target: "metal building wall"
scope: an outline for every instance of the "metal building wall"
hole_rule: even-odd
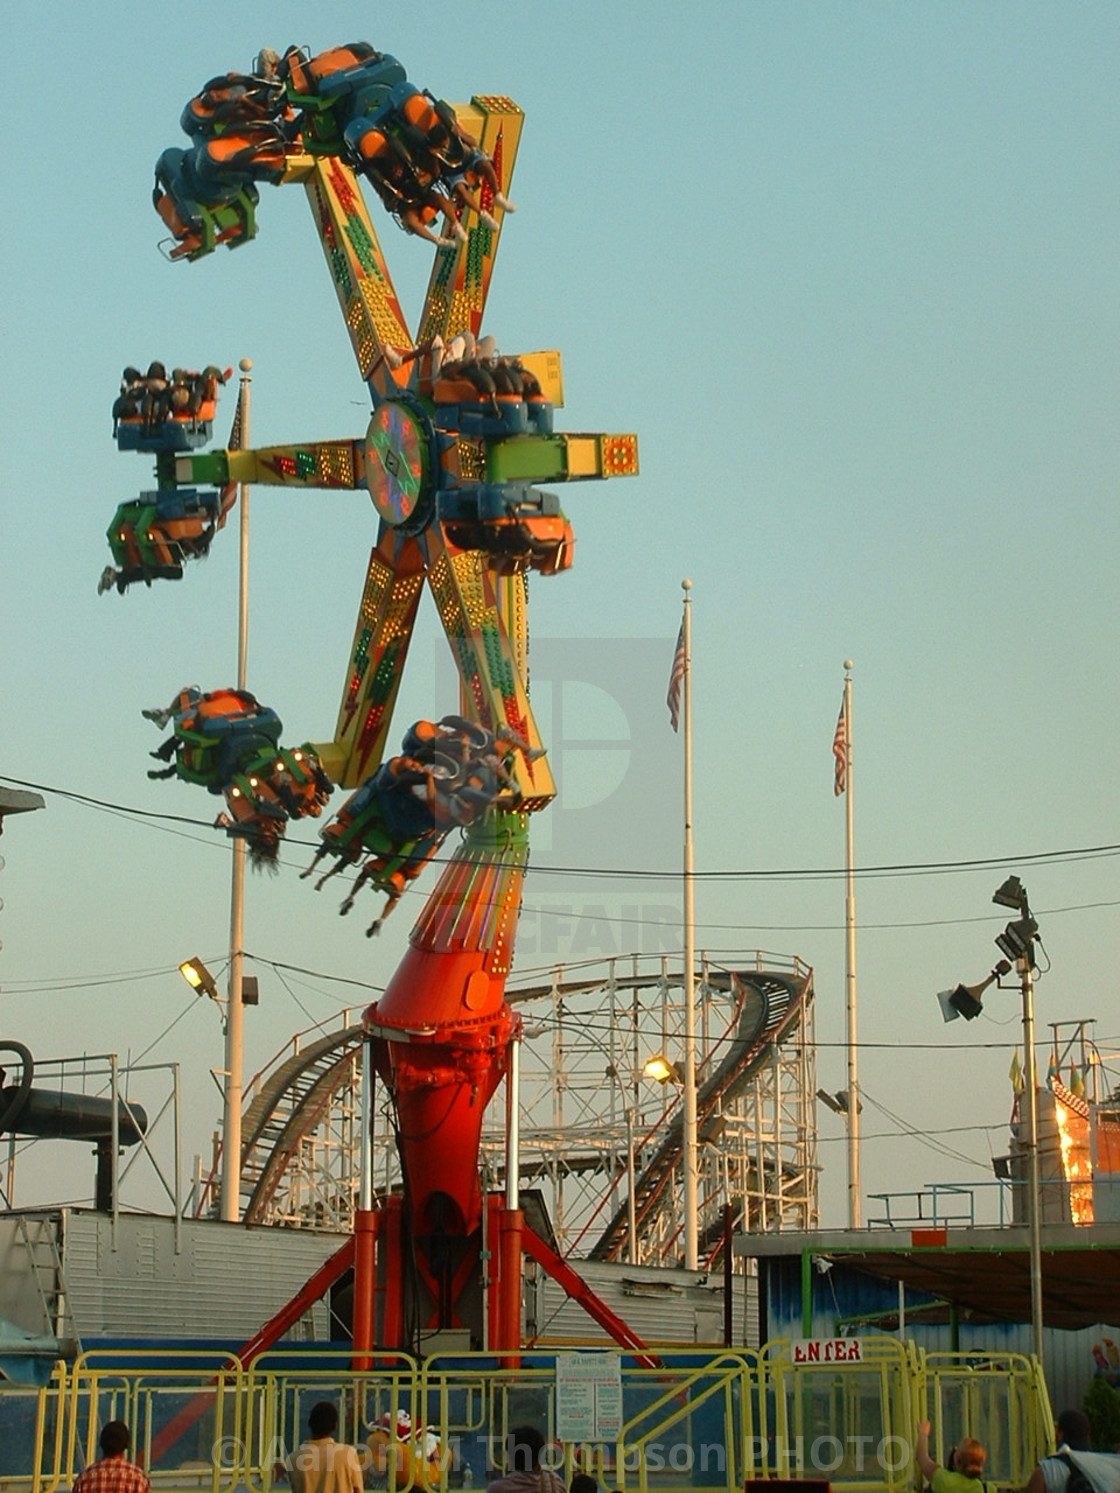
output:
[[[724,1330],[724,1292],[722,1275],[707,1276],[678,1269],[635,1266],[610,1262],[575,1260],[571,1263],[581,1277],[645,1343],[660,1345],[722,1345]],[[545,1346],[585,1343],[608,1344],[611,1340],[544,1270],[526,1261],[524,1324],[526,1336]],[[736,1273],[733,1279],[733,1346],[758,1346],[758,1277]]]
[[[38,1335],[53,1332],[53,1324],[49,1321],[35,1281],[35,1270],[30,1252],[22,1235],[20,1214],[0,1214],[0,1317],[27,1332]],[[40,1226],[57,1230],[57,1223],[52,1221],[52,1214],[24,1215],[29,1228],[36,1234]]]
[[[167,1217],[121,1214],[114,1229],[112,1217],[90,1211],[66,1211],[63,1218],[63,1271],[76,1328],[84,1344],[96,1337],[249,1339],[344,1241],[343,1236],[270,1229],[254,1229],[208,1220],[181,1220],[177,1253],[175,1220]],[[317,1303],[290,1336],[317,1341],[330,1339],[328,1304]]]

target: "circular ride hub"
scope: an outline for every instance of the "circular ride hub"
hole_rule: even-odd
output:
[[[361,594],[333,738],[289,752],[279,747],[280,722],[245,691],[183,692],[168,710],[144,712],[175,732],[160,751],[164,772],[225,794],[229,813],[219,821],[260,859],[274,858],[288,818],[320,814],[332,784],[355,790],[323,832],[320,853],[387,894],[389,909],[454,827],[464,832],[417,921],[398,971],[363,1019],[377,1072],[393,1099],[404,1199],[358,1221],[356,1346],[402,1344],[404,1286],[426,1327],[463,1326],[467,1289],[477,1274],[483,1211],[478,1159],[483,1113],[507,1067],[518,1024],[505,997],[527,859],[529,816],[546,808],[557,791],[528,696],[527,573],[558,574],[572,565],[573,531],[548,484],[637,474],[635,436],[556,432],[553,421],[562,400],[562,359],[554,350],[501,358],[481,330],[523,122],[522,110],[508,98],[484,95],[452,107],[412,86],[398,61],[360,42],[317,55],[261,53],[253,72],[212,79],[182,113],[191,148],[164,152],[157,166],[154,204],[172,235],[171,259],[197,260],[220,244],[241,247],[255,235],[259,182],[303,185],[373,413],[364,435],[242,450],[237,419],[227,448],[207,450],[221,370],[128,370],[114,414],[119,446],[155,454],[157,489],[119,507],[108,533],[114,561],[101,580],[104,590],[182,576],[186,562],[205,553],[236,502],[238,484],[366,491],[379,523]],[[432,593],[460,678],[460,714],[409,732],[403,756],[386,757],[393,712],[424,583]],[[357,177],[361,174],[407,231],[434,242],[434,261],[416,335],[409,330]],[[515,1347],[521,1217],[501,1216],[504,1280],[491,1298],[490,1343]],[[372,1243],[377,1230],[380,1318],[373,1322]]]

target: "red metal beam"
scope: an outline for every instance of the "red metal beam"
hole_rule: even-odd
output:
[[[531,1255],[562,1287],[571,1298],[621,1346],[635,1352],[643,1367],[656,1368],[661,1366],[658,1357],[646,1351],[646,1345],[630,1327],[610,1308],[562,1257],[525,1222],[522,1227],[521,1241],[524,1251]]]
[[[245,1368],[258,1356],[274,1344],[355,1263],[355,1241],[353,1235],[319,1268],[290,1300],[234,1355],[227,1362],[225,1369]],[[215,1391],[203,1391],[192,1399],[151,1441],[149,1466],[153,1467],[167,1450],[200,1419],[215,1398]]]

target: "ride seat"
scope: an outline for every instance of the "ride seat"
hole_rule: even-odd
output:
[[[191,168],[198,183],[208,189],[202,200],[209,201],[213,186],[241,188],[247,180],[278,178],[283,172],[287,157],[287,144],[279,130],[268,123],[230,130],[198,147],[191,158]]]

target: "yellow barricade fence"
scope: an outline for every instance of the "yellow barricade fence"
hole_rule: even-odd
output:
[[[931,1421],[934,1433],[930,1453],[940,1462],[964,1435],[975,1436],[986,1448],[985,1480],[1016,1488],[1025,1487],[1037,1458],[1054,1448],[1054,1427],[1050,1403],[1036,1359],[1017,1354],[993,1355],[930,1352],[922,1357],[922,1417]]]
[[[358,1447],[367,1486],[399,1493],[451,1493],[484,1486],[504,1466],[506,1434],[518,1425],[536,1425],[547,1438],[545,1462],[568,1484],[576,1471],[590,1472],[602,1489],[632,1493],[741,1493],[749,1479],[817,1479],[844,1493],[902,1493],[917,1486],[912,1447],[916,1420],[931,1418],[939,1461],[963,1434],[976,1435],[988,1449],[987,1481],[1002,1491],[1023,1487],[1036,1460],[1053,1447],[1053,1423],[1038,1364],[1019,1355],[929,1354],[885,1335],[861,1338],[858,1361],[803,1361],[795,1343],[774,1342],[757,1351],[657,1351],[653,1366],[612,1350],[506,1355],[432,1355],[421,1363],[406,1354],[376,1354],[368,1371],[351,1371],[349,1353],[280,1348],[248,1365],[215,1352],[86,1352],[70,1365],[60,1363],[42,1388],[0,1385],[0,1493],[56,1493],[98,1456],[98,1432],[108,1419],[123,1419],[131,1429],[133,1455],[147,1467],[156,1493],[278,1493],[288,1488],[283,1462],[307,1435],[308,1412],[326,1399],[339,1409],[338,1439]]]
[[[793,1343],[779,1342],[766,1345],[762,1365],[768,1412],[764,1462],[754,1476],[821,1479],[850,1490],[885,1489],[892,1493],[915,1485],[912,1450],[916,1419],[916,1386],[919,1358],[912,1344],[885,1336],[863,1336],[858,1360],[797,1362]]]

